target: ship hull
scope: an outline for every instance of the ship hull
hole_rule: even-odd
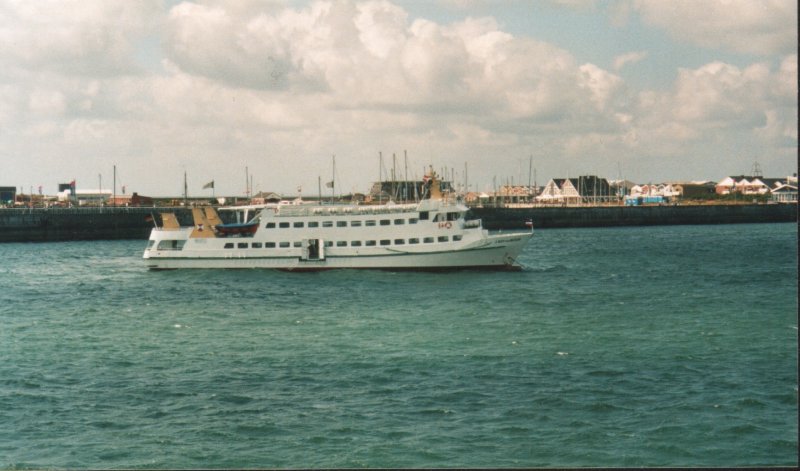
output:
[[[163,253],[154,252],[145,258],[146,267],[154,270],[185,269],[273,269],[291,271],[316,271],[336,269],[430,270],[484,269],[501,270],[517,270],[521,268],[515,261],[530,238],[532,233],[514,233],[490,236],[478,242],[450,250],[431,251],[381,250],[374,253],[340,254],[331,253],[322,260],[306,260],[299,254],[290,254],[274,256],[255,255],[243,253],[236,254],[218,253],[221,251],[211,251],[204,253],[197,251],[185,251],[179,254]]]

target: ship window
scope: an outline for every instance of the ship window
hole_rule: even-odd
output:
[[[462,235],[454,235],[453,237],[453,241],[461,241],[462,239]]]
[[[260,242],[254,242],[251,244],[251,248],[262,248],[262,243]]]
[[[149,239],[147,248],[149,249],[153,247],[154,246],[156,241],[154,240],[150,240]]]
[[[405,219],[395,219],[394,222],[395,225],[401,225],[405,224]]]
[[[433,221],[433,222],[437,222],[445,220],[444,219],[444,215],[440,213],[437,213],[434,218]]]
[[[312,221],[308,222],[308,227],[311,228],[315,228],[319,227],[319,222],[317,221]]]
[[[439,241],[437,242],[447,242],[449,241],[449,237],[447,236],[439,236],[437,240]]]
[[[280,242],[279,245],[279,247],[283,248],[287,248],[291,246],[290,242]]]
[[[241,249],[243,248],[247,248],[248,246],[249,245],[245,242],[239,242],[236,247]]]
[[[403,245],[405,244],[405,240],[403,239],[395,239],[394,242],[395,245]]]
[[[300,241],[295,241],[293,244],[293,246],[297,248],[302,247],[302,242]]]
[[[182,250],[183,247],[186,241],[184,240],[163,240],[158,243],[157,250]]]
[[[275,242],[266,242],[265,244],[265,248],[275,248],[276,246]]]
[[[368,246],[376,246],[376,241],[374,240],[367,240],[366,242],[365,240],[365,245]]]
[[[226,249],[230,249],[234,248],[234,243],[228,242],[230,243],[225,243],[224,248]]]
[[[422,220],[428,220],[429,218],[429,212],[427,211],[423,211],[419,213],[419,219]]]
[[[411,224],[417,224],[418,220],[417,218],[409,218],[408,223]]]
[[[447,220],[450,221],[455,221],[459,219],[459,215],[461,215],[457,212],[450,212],[448,213],[447,214]]]
[[[352,226],[350,227],[359,227],[363,224],[362,223],[361,221],[351,221],[350,225]]]
[[[392,240],[385,239],[384,240],[380,240],[380,245],[385,246],[386,246],[390,245],[391,241]]]
[[[434,238],[432,237],[425,237],[423,240],[424,243],[432,243],[434,242]]]
[[[418,238],[410,238],[408,242],[410,243],[408,244],[419,244],[419,242],[420,242]]]
[[[331,221],[323,221],[322,224],[323,227],[333,227],[333,222]]]
[[[337,247],[346,247],[347,245],[347,241],[337,241],[336,244]]]
[[[366,226],[376,226],[376,221],[374,220],[366,220],[365,223]]]
[[[279,225],[280,228],[288,228],[290,227],[290,223],[288,222],[280,222]]]
[[[277,227],[276,226],[274,222],[268,222],[267,224],[266,222],[265,228],[269,229]]]
[[[384,220],[380,220],[380,225],[383,226],[389,225],[391,224],[391,220],[385,219]]]
[[[351,241],[350,245],[353,247],[360,247],[362,244],[362,242],[360,241]]]
[[[300,221],[298,222],[294,222],[293,225],[294,228],[303,228],[304,226],[304,222]]]
[[[337,221],[336,226],[339,227],[347,227],[347,221]]]
[[[333,241],[325,241],[324,246],[327,247],[332,247],[333,245]]]

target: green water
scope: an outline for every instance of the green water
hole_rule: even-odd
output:
[[[794,466],[798,462],[797,315],[797,226],[793,224],[550,230],[539,230],[519,260],[527,267],[520,273],[458,272],[441,274],[346,271],[300,274],[266,271],[146,271],[141,258],[144,241],[0,244],[0,425],[0,468],[506,467],[603,466]]]

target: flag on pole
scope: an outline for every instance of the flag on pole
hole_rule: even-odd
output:
[[[214,180],[212,180],[212,181],[206,184],[201,188],[203,189],[210,189],[208,188],[214,189]]]
[[[334,181],[330,181],[326,183],[326,187],[329,188],[333,188],[334,186]]]

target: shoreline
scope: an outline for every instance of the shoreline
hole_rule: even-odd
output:
[[[797,203],[782,204],[698,204],[651,206],[586,206],[471,208],[469,217],[482,219],[484,228],[491,230],[506,229],[526,229],[525,220],[532,220],[534,229],[551,228],[605,227],[628,226],[720,224],[797,222]],[[192,225],[191,208],[183,207],[81,207],[77,208],[0,208],[0,242],[40,242],[82,240],[148,239],[153,224],[149,216],[161,212],[174,212],[182,225]]]

